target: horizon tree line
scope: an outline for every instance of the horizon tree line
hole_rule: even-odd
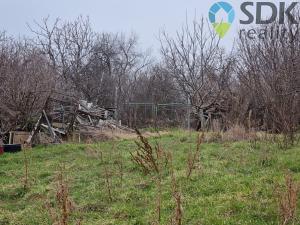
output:
[[[197,130],[208,129],[205,118],[221,121],[221,130],[225,130],[237,124],[242,125],[249,129],[261,130],[276,133],[282,133],[293,142],[300,123],[300,70],[300,39],[298,33],[300,25],[274,23],[262,26],[271,29],[286,29],[287,35],[281,38],[249,39],[241,36],[236,42],[235,48],[228,53],[221,45],[219,37],[214,33],[204,18],[184,24],[173,37],[165,31],[160,32],[160,57],[154,58],[149,51],[141,51],[136,34],[94,32],[88,18],[80,16],[73,21],[62,21],[58,19],[51,23],[48,17],[29,26],[33,38],[16,38],[9,36],[4,32],[0,32],[0,134],[2,135],[11,130],[30,130],[36,117],[51,94],[56,91],[83,99],[103,107],[115,107],[117,111],[117,119],[129,124],[130,110],[127,104],[131,102],[160,103],[187,103],[191,105],[191,113],[194,121],[193,126]],[[149,122],[144,118],[139,124],[145,124]],[[256,30],[263,27],[257,25]],[[163,119],[160,124],[164,126]]]

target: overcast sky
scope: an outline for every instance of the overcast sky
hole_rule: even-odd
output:
[[[140,44],[144,48],[151,48],[156,52],[159,47],[159,43],[157,39],[160,29],[164,29],[172,34],[185,22],[187,16],[191,21],[196,13],[198,19],[202,15],[207,19],[210,6],[217,0],[209,0],[205,1],[201,0],[47,0],[0,0],[0,6],[1,10],[0,17],[0,29],[8,32],[8,34],[18,36],[29,35],[30,33],[25,23],[32,23],[34,20],[39,21],[44,17],[50,16],[53,19],[57,17],[66,20],[72,20],[80,15],[89,16],[90,20],[95,31],[118,32],[130,33],[134,32],[138,35]],[[231,29],[221,43],[228,48],[232,45],[238,29],[239,25],[238,19],[240,19],[239,8],[242,0],[229,1],[236,10],[236,19]]]

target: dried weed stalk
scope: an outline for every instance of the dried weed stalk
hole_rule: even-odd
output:
[[[157,142],[154,147],[149,143],[148,139],[141,134],[139,130],[135,129],[139,139],[140,140],[135,142],[138,148],[135,154],[131,153],[131,157],[133,162],[137,164],[143,171],[146,174],[154,173],[156,182],[157,191],[156,196],[156,218],[154,224],[160,224],[161,220],[162,197],[162,176],[163,170],[168,164],[168,158],[162,147]]]
[[[121,188],[122,186],[123,188],[123,184],[124,170],[124,166],[123,157],[121,153],[119,152],[118,156],[118,160],[116,160],[116,163],[118,170],[119,173],[118,173],[120,181]]]
[[[170,152],[168,156],[169,160],[170,171],[171,177],[172,191],[172,195],[175,202],[175,210],[173,215],[170,221],[172,225],[182,225],[183,213],[182,201],[182,197],[178,183],[175,177],[173,165],[172,156]]]
[[[113,201],[112,194],[112,172],[108,170],[106,166],[104,168],[105,181],[107,190],[108,198],[109,196],[109,201],[111,202]]]
[[[159,158],[160,156],[163,152],[159,145],[157,143],[154,148],[151,146],[147,138],[142,135],[138,129],[136,129],[136,132],[138,136],[139,140],[140,141],[135,141],[135,142],[138,147],[138,148],[135,154],[131,153],[131,157],[133,161],[134,162],[140,167],[141,167],[144,173],[148,174],[152,172],[159,174]]]
[[[282,191],[278,192],[279,212],[280,221],[280,225],[295,224],[295,219],[297,207],[297,201],[300,188],[299,184],[294,182],[294,181],[291,174],[287,174],[285,178],[286,186],[284,191]]]
[[[69,188],[67,179],[64,178],[64,170],[62,167],[57,177],[56,194],[56,205],[55,203],[56,208],[52,208],[51,203],[46,203],[46,207],[53,221],[53,225],[68,225],[69,223],[69,219],[71,215],[75,208],[75,204],[72,201],[69,195]]]
[[[71,200],[69,196],[69,189],[67,180],[65,180],[63,176],[63,172],[61,172],[58,177],[58,181],[56,197],[57,202],[61,209],[61,215],[60,224],[63,225],[67,225],[71,213],[74,209],[74,205]]]
[[[191,178],[190,177],[193,171],[196,167],[196,165],[200,162],[199,158],[200,156],[201,148],[200,148],[202,143],[203,143],[205,136],[204,138],[204,133],[201,134],[199,133],[197,141],[197,145],[196,150],[195,152],[189,152],[187,163],[187,178]]]
[[[27,153],[27,149],[25,147],[23,151],[24,155],[24,170],[23,185],[24,190],[28,190],[29,186],[29,162]]]

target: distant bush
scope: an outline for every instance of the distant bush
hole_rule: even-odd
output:
[[[225,141],[236,141],[247,140],[249,136],[247,131],[246,131],[245,127],[239,125],[235,125],[232,127],[224,133],[223,132],[222,140]]]

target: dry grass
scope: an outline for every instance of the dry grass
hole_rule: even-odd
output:
[[[136,133],[125,131],[114,131],[105,129],[101,131],[98,131],[93,139],[93,142],[96,142],[100,140],[121,140],[119,139],[128,140],[132,140],[138,138],[138,136]],[[143,132],[143,136],[147,138],[154,137],[156,137],[167,134],[169,132],[164,131],[160,131],[158,132]]]
[[[250,142],[251,146],[256,146],[257,142],[261,140],[265,140],[265,136],[256,132],[252,130],[249,131],[244,127],[240,125],[235,125],[231,127],[231,128],[224,132],[208,132],[205,136],[205,140],[203,140],[207,143],[214,143],[231,142],[242,141],[246,140]]]
[[[223,141],[237,141],[248,140],[249,136],[248,132],[246,130],[243,126],[238,125],[234,125],[234,126],[230,128],[230,129],[223,133],[222,138]]]

